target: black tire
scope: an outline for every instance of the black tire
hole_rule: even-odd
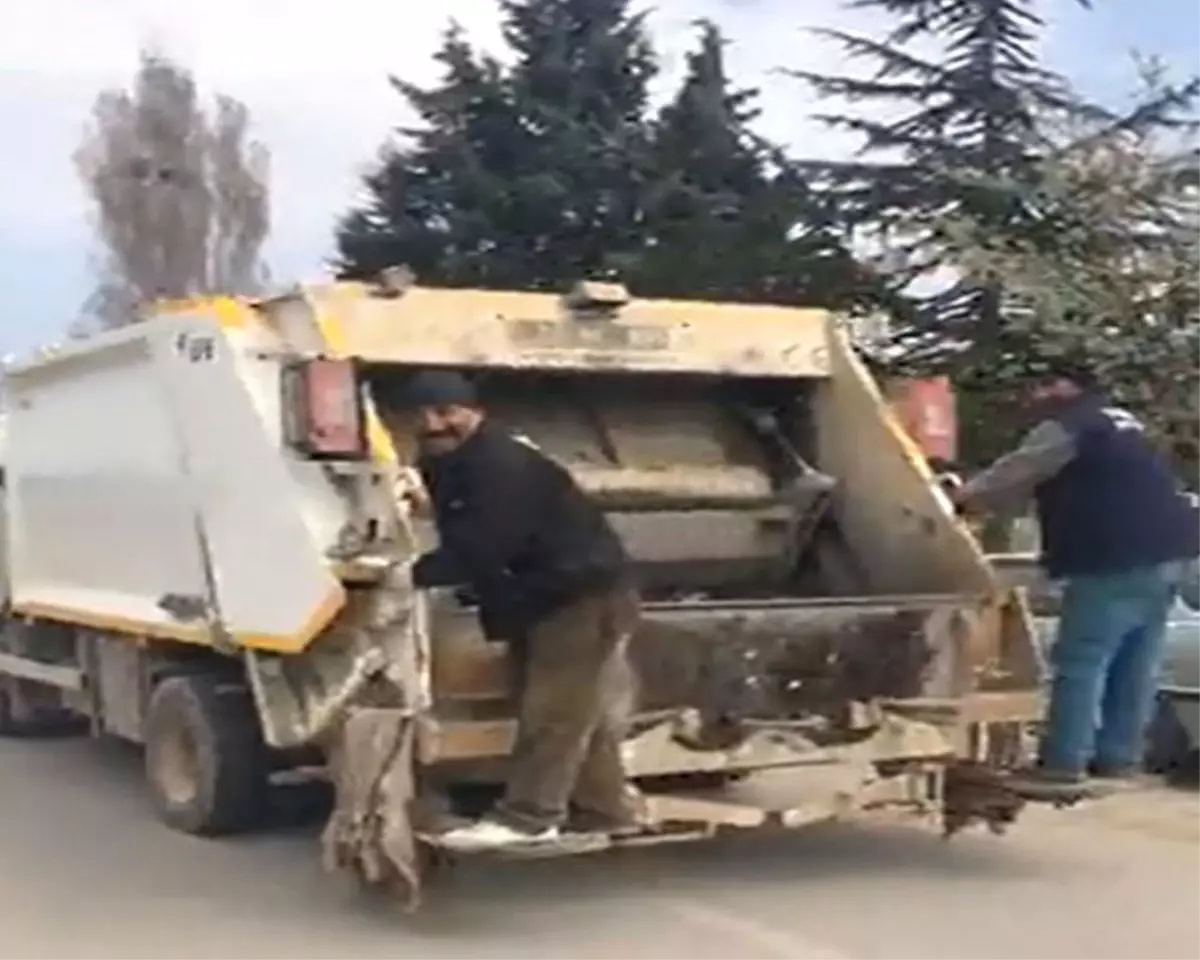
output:
[[[1168,696],[1160,695],[1157,701],[1155,712],[1146,736],[1147,745],[1144,765],[1148,772],[1169,777],[1176,775],[1185,767],[1193,750],[1186,730],[1178,719]]]
[[[146,776],[160,818],[172,828],[192,835],[215,836],[249,831],[263,822],[268,800],[269,763],[252,697],[243,686],[203,674],[169,677],[158,684],[151,697],[144,731]]]

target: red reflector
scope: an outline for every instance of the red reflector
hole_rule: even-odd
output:
[[[362,454],[364,445],[364,428],[362,406],[355,369],[352,361],[336,359],[319,359],[309,361],[305,366],[309,435],[306,443],[311,452],[318,455],[355,457]]]
[[[889,385],[894,410],[902,424],[928,458],[952,462],[957,459],[958,428],[955,395],[948,377],[940,376],[923,379],[897,379]]]

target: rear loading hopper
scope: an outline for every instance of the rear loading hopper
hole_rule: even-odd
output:
[[[760,350],[737,348],[715,314],[688,326],[688,304],[645,305],[579,320],[562,317],[540,334],[542,351],[507,363],[445,362],[473,378],[490,416],[561,462],[605,509],[633,558],[644,603],[642,624],[631,639],[626,764],[646,794],[649,820],[659,828],[634,837],[576,837],[554,844],[549,853],[696,835],[731,826],[795,825],[861,810],[895,808],[940,815],[951,831],[976,818],[1002,828],[1022,802],[992,784],[992,773],[1021,759],[1023,725],[1039,713],[1036,668],[1021,600],[997,588],[987,562],[936,489],[922,456],[898,426],[864,367],[830,317],[814,312],[764,310]],[[432,705],[413,724],[413,751],[429,782],[459,802],[450,813],[472,812],[498,788],[515,735],[507,649],[482,639],[468,598],[442,596],[430,604]],[[397,402],[413,369],[375,341],[375,359],[363,367],[378,412],[402,461],[412,457],[412,441]],[[767,771],[776,788],[791,771],[800,794],[759,796]],[[677,336],[630,343],[651,318]],[[742,310],[749,343],[753,308],[728,307],[731,329]],[[419,540],[434,544],[429,522],[415,519]],[[436,845],[437,824],[421,833]]]

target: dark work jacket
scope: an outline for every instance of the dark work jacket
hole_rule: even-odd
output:
[[[564,604],[583,595],[616,586],[627,577],[627,558],[622,544],[598,506],[581,491],[565,468],[496,425],[486,422],[456,450],[440,456],[422,458],[417,467],[430,494],[440,541],[439,549],[419,559],[413,574],[418,587],[468,586],[479,601],[482,627],[491,639],[519,640],[529,627]]]
[[[1200,537],[1195,512],[1181,494],[1168,462],[1150,443],[1140,422],[1127,411],[1109,405],[1102,397],[1088,395],[1060,407],[1052,416],[1073,438],[1077,454],[1060,472],[1037,487],[1036,497],[1043,542],[1043,563],[1052,578],[1117,573],[1191,557],[1200,552]]]

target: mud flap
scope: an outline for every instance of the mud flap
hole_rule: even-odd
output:
[[[415,725],[411,716],[399,710],[364,708],[351,711],[333,738],[328,764],[335,787],[335,807],[322,836],[325,869],[350,873],[361,883],[384,887],[396,895],[405,910],[412,912],[420,906],[422,890],[422,862],[411,820],[415,794],[413,755]]]

